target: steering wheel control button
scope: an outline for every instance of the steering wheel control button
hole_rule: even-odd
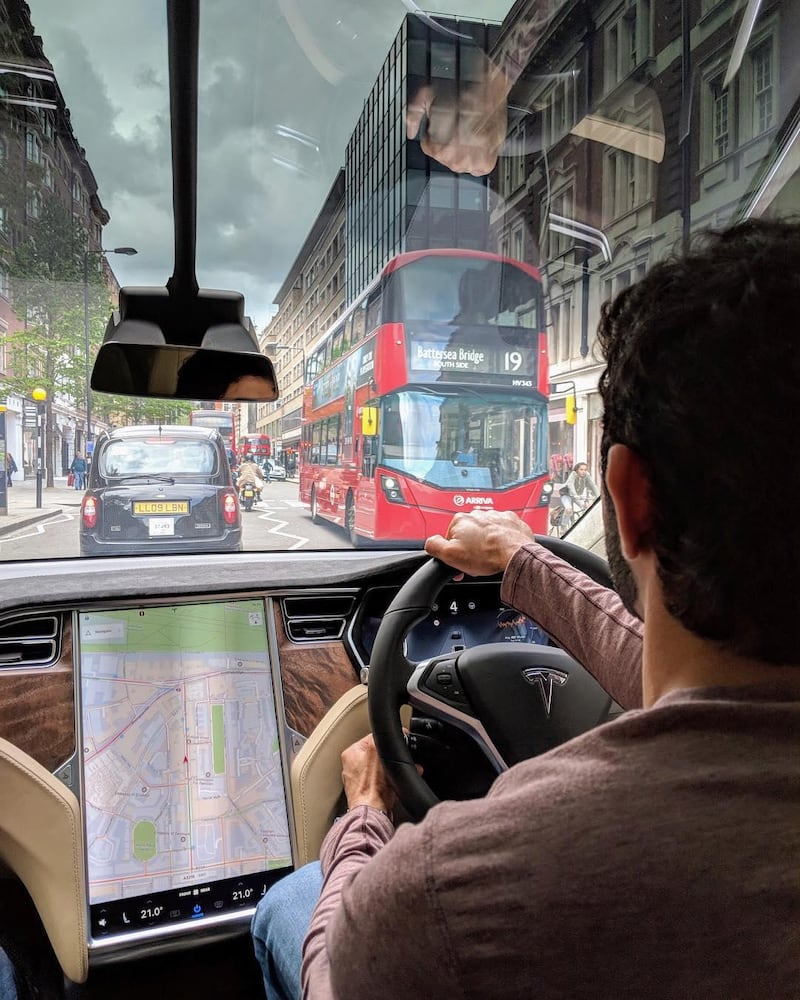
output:
[[[457,670],[455,660],[450,659],[432,663],[424,675],[422,681],[422,687],[440,700],[453,707],[463,710],[468,707]]]

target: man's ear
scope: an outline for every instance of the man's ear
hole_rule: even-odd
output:
[[[622,555],[629,562],[637,557],[644,549],[649,548],[649,536],[652,520],[649,480],[645,473],[641,460],[637,454],[625,445],[613,444],[608,451],[605,484],[613,502],[615,509]]]

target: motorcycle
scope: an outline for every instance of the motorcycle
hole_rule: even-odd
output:
[[[250,484],[245,484],[241,487],[239,497],[241,506],[243,510],[248,511],[252,510],[254,506],[261,498],[260,491],[254,486]]]

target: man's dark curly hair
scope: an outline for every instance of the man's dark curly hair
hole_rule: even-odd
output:
[[[800,663],[800,515],[800,457],[798,446],[798,403],[800,399],[800,223],[753,220],[701,236],[686,255],[657,264],[643,279],[603,306],[598,336],[607,364],[599,384],[605,410],[601,454],[604,475],[611,444],[624,443],[640,457],[648,476],[654,514],[650,542],[654,548],[668,611],[690,631],[742,655],[774,663]]]

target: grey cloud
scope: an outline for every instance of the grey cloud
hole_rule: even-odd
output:
[[[235,287],[245,292],[248,311],[261,326],[271,313],[270,303],[307,234],[343,160],[345,144],[407,7],[399,0],[240,0],[230,3],[204,1],[201,5],[198,230],[198,278],[207,287]],[[103,4],[66,4],[61,0],[31,0],[32,16],[71,109],[73,125],[98,180],[101,199],[111,215],[106,245],[131,244],[140,251],[136,258],[111,258],[123,284],[163,284],[171,272],[173,256],[172,203],[164,4],[108,0]],[[437,0],[437,8],[485,17],[501,17],[510,3],[497,0]],[[289,136],[292,129],[316,139],[319,151]]]

